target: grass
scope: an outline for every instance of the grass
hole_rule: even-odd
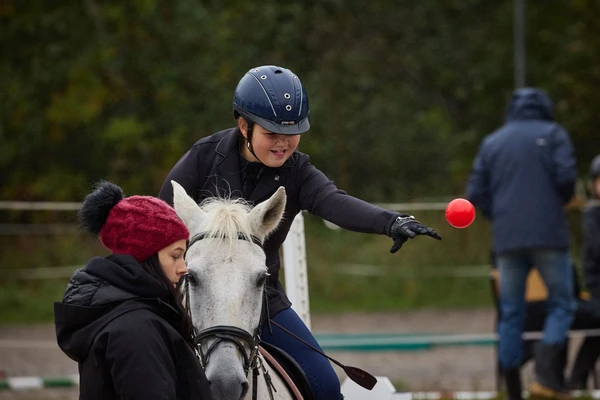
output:
[[[474,277],[461,276],[465,271],[464,266],[482,266],[477,271],[485,273],[491,245],[489,224],[479,217],[470,228],[460,230],[449,227],[441,211],[417,212],[420,221],[436,229],[444,239],[439,242],[426,237],[418,237],[406,243],[400,251],[393,255],[388,252],[393,242],[385,236],[363,234],[326,228],[321,219],[310,215],[305,215],[305,230],[311,313],[336,313],[352,311],[393,311],[423,308],[467,308],[491,306],[489,283],[485,275]],[[83,265],[91,256],[108,254],[97,241],[77,235],[57,236],[0,236],[0,324],[53,321],[53,302],[61,299],[69,278],[39,280],[14,280],[15,271],[31,268],[77,265]],[[578,215],[572,219],[578,223]]]
[[[49,280],[47,281],[33,281],[22,283],[10,283],[2,285],[0,292],[0,320],[2,324],[24,323],[52,321],[53,317],[53,302],[61,300],[65,290],[66,286],[64,281]]]
[[[2,236],[0,243],[0,324],[48,322],[53,320],[53,302],[62,300],[69,278],[35,279],[22,273],[30,268],[45,268],[59,266],[73,266],[73,270],[78,266],[83,266],[87,259],[95,255],[104,255],[108,252],[98,243],[91,239],[75,235],[63,236],[35,236],[31,237],[21,236],[12,237]]]
[[[367,311],[401,310],[430,307],[439,308],[459,308],[491,305],[488,279],[484,276],[466,278],[457,275],[456,267],[489,264],[489,232],[486,224],[475,224],[467,230],[457,230],[448,226],[439,212],[426,212],[418,216],[422,222],[436,228],[444,239],[439,242],[427,237],[418,237],[406,243],[400,251],[393,255],[388,252],[393,241],[385,236],[361,234],[341,230],[332,231],[324,227],[322,221],[312,216],[305,217],[307,257],[311,310],[318,312]]]

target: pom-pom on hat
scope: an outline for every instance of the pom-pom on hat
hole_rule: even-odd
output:
[[[149,196],[136,196],[126,197],[120,187],[110,182],[102,181],[95,185],[94,190],[86,196],[83,205],[78,214],[80,223],[85,230],[95,235],[99,235],[103,245],[114,253],[131,255],[139,262],[145,261],[160,250],[180,240],[189,240],[189,231],[177,215],[174,209],[165,202],[157,198]]]

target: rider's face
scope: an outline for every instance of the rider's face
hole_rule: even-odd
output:
[[[169,280],[176,286],[181,276],[187,273],[188,269],[183,257],[186,249],[186,240],[180,240],[162,249],[158,253],[159,261],[163,271]]]
[[[297,148],[300,140],[300,135],[285,135],[272,133],[255,123],[252,135],[252,145],[254,152],[258,158],[258,161],[245,145],[241,153],[247,160],[255,162],[259,161],[269,167],[276,168],[282,166]],[[247,138],[247,122],[240,117],[238,125],[245,138]]]

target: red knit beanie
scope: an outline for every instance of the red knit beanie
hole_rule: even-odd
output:
[[[189,232],[187,228],[177,215],[174,209],[165,202],[157,198],[148,196],[133,196],[125,198],[118,186],[108,182],[101,182],[97,187],[96,191],[87,196],[80,213],[80,218],[87,229],[92,232],[101,226],[99,233],[102,244],[114,253],[131,255],[139,262],[145,261],[160,250],[180,240],[189,240]]]

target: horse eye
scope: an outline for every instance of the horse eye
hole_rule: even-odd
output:
[[[257,281],[257,286],[260,287],[264,285],[266,281],[268,274],[265,273],[260,275]]]
[[[188,272],[185,276],[188,281],[192,286],[196,286],[198,282],[197,281],[196,277],[191,273]]]

